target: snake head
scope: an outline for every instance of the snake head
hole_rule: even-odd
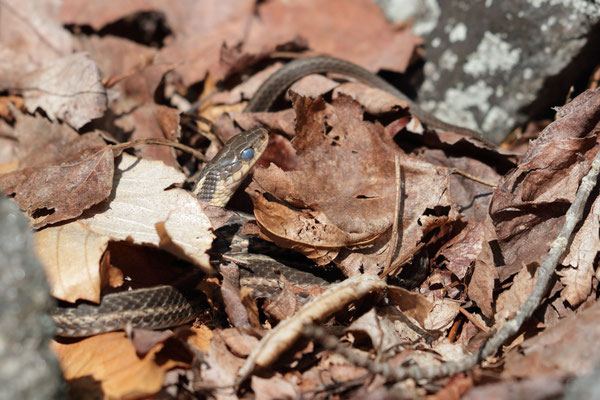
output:
[[[203,169],[193,192],[200,200],[216,206],[224,207],[266,148],[268,141],[268,131],[261,127],[255,127],[231,138],[216,155]]]

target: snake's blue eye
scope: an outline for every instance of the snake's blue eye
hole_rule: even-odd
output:
[[[241,152],[241,156],[242,160],[247,161],[251,160],[254,157],[255,153],[253,148],[246,148]]]

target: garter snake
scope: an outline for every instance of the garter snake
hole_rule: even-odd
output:
[[[196,315],[193,304],[189,303],[185,296],[172,286],[165,285],[111,294],[103,297],[99,305],[82,304],[72,308],[58,308],[52,315],[56,325],[58,335],[77,337],[123,329],[129,324],[133,326],[156,329],[180,325],[191,321]],[[422,109],[394,87],[384,80],[361,67],[350,62],[327,56],[296,59],[278,70],[265,81],[246,106],[245,112],[261,112],[268,111],[276,100],[292,83],[309,74],[329,72],[347,75],[369,85],[383,90],[408,103],[412,114],[426,124],[439,128],[452,131],[473,138],[490,146],[496,147],[477,132],[441,121]],[[203,169],[193,192],[199,199],[217,206],[224,206],[266,148],[268,137],[266,129],[257,127],[233,137]],[[277,278],[267,265],[263,265],[258,285],[272,286]],[[290,272],[284,274],[288,280],[322,282],[315,278],[311,278],[308,273]]]

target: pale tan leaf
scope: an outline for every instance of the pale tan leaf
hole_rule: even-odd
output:
[[[264,379],[253,375],[251,382],[252,391],[254,391],[256,400],[295,399],[301,394],[296,384],[284,379],[280,376],[276,376],[268,379]]]
[[[98,303],[100,298],[101,281],[100,270],[100,262],[110,238],[106,236],[99,235],[91,231],[83,224],[78,221],[71,223],[49,228],[36,232],[34,236],[36,253],[46,272],[47,278],[50,284],[52,296],[65,301],[72,302],[82,299]]]
[[[430,312],[427,316],[423,327],[428,330],[441,330],[447,328],[455,318],[459,311],[460,305],[458,302],[447,299],[442,299],[434,302]]]
[[[181,189],[164,190],[170,185],[184,181],[184,174],[158,161],[148,161],[124,154],[118,164],[114,179],[113,190],[109,199],[88,211],[77,221],[45,229],[36,234],[36,250],[42,264],[46,268],[52,287],[52,292],[55,297],[71,302],[80,298],[98,302],[100,287],[100,260],[108,242],[126,240],[135,244],[158,247],[193,263],[208,272],[212,272],[208,255],[204,252],[211,247],[213,237],[210,222],[204,213],[198,200],[190,193]]]
[[[102,116],[108,105],[108,99],[106,91],[101,81],[100,71],[95,63],[84,53],[75,53],[54,61],[42,68],[24,77],[21,83],[26,106],[29,112],[33,112],[38,108],[43,109],[51,120],[60,119],[77,129],[94,119]]]
[[[157,161],[149,161],[124,154],[115,173],[115,186],[108,202],[102,204],[81,221],[97,234],[109,236],[112,240],[129,240],[136,244],[148,244],[161,247],[162,243],[160,234],[168,235],[169,241],[167,250],[194,263],[208,271],[212,271],[206,251],[211,247],[213,237],[210,222],[204,213],[198,200],[190,193],[181,189],[164,190],[173,184],[183,182],[185,177],[182,173]]]
[[[206,352],[210,349],[210,342],[213,336],[213,332],[205,325],[201,325],[200,327],[190,327],[190,331],[194,334],[188,337],[187,342],[191,345],[200,350]]]
[[[346,331],[357,332],[361,332],[370,338],[373,348],[378,351],[382,351],[390,348],[401,342],[403,338],[400,336],[393,323],[390,319],[378,314],[375,309],[372,309],[360,317],[356,320],[347,328]]]

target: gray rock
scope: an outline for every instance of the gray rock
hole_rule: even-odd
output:
[[[49,347],[49,342],[54,333],[54,326],[48,314],[49,309],[53,305],[45,275],[33,252],[32,237],[27,221],[16,206],[8,200],[0,196],[0,386],[0,399],[40,399],[67,398],[61,372],[57,362]]]
[[[424,80],[418,92],[419,103],[426,109],[446,121],[481,131],[492,141],[500,142],[514,128],[528,119],[549,112],[551,107],[563,104],[570,86],[600,60],[600,0],[458,0],[452,1],[376,0],[390,18],[406,19],[407,10],[415,20],[415,31],[425,37],[427,61],[424,66]]]
[[[593,371],[589,374],[578,377],[571,382],[567,387],[564,399],[568,400],[589,399],[596,399],[600,398],[600,365],[596,365]]]

